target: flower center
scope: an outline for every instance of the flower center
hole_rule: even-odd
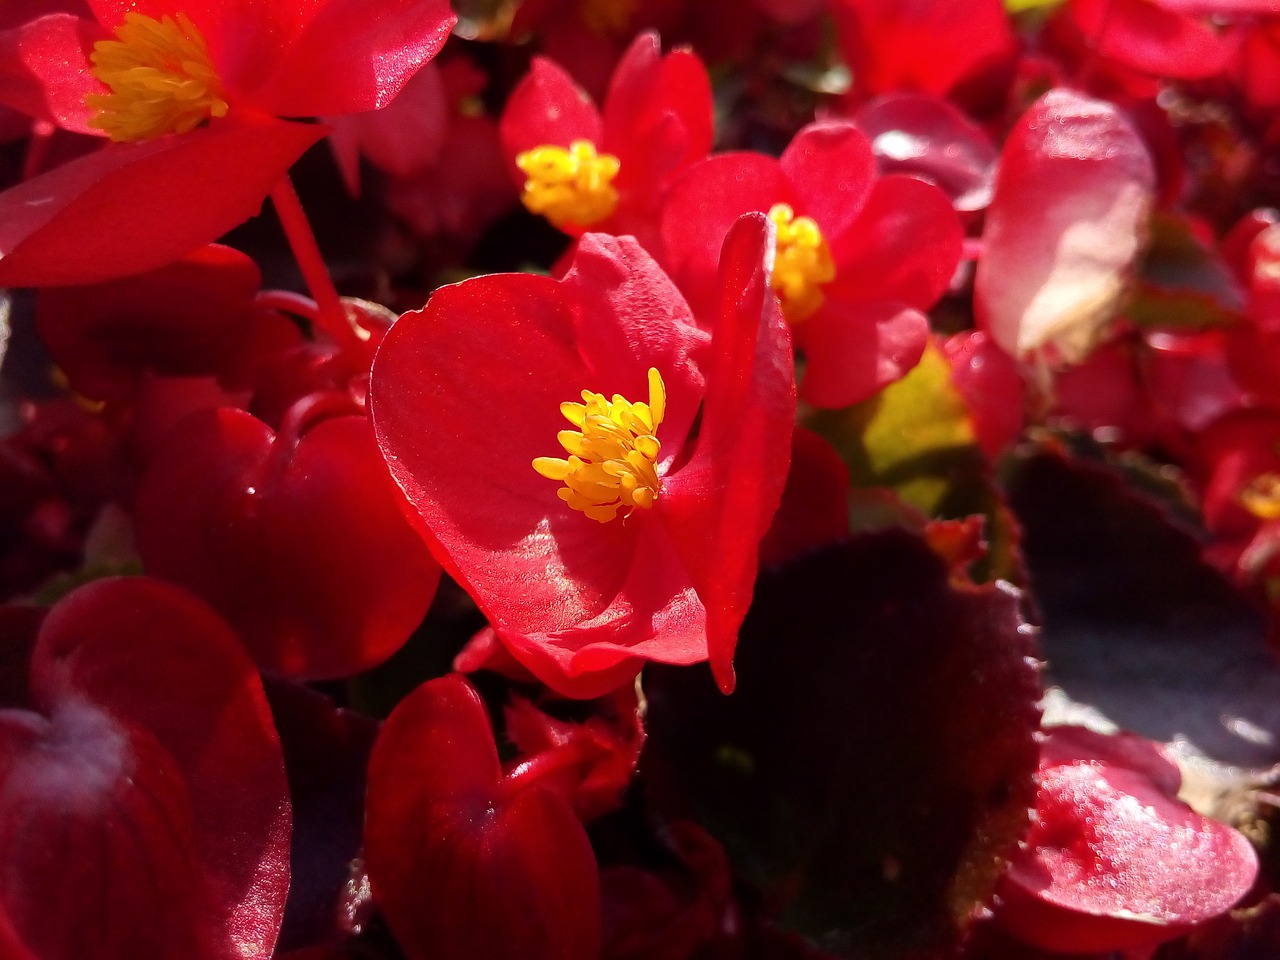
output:
[[[611,216],[617,206],[618,194],[611,182],[619,171],[619,158],[607,153],[598,154],[592,142],[579,140],[573,142],[567,150],[561,146],[544,145],[519,154],[515,162],[527,176],[521,199],[530,212],[542,215],[557,228],[573,227],[588,228]]]
[[[622,508],[626,517],[635,508],[652,508],[661,484],[655,468],[661,445],[654,435],[663,418],[665,407],[665,388],[659,372],[651,367],[648,372],[649,401],[633,403],[616,394],[610,402],[601,394],[582,390],[583,403],[561,403],[561,412],[577,429],[560,431],[557,438],[570,457],[563,459],[544,457],[533,460],[533,469],[545,478],[565,482],[557,495],[570,507],[601,523],[612,520]]]
[[[1259,519],[1268,520],[1280,519],[1280,475],[1273,473],[1263,473],[1255,478],[1240,491],[1238,498],[1242,506]]]
[[[781,303],[783,313],[788,322],[795,323],[813,315],[822,304],[824,299],[821,286],[835,279],[836,272],[829,248],[816,222],[808,217],[796,217],[788,204],[779,203],[772,206],[767,215],[776,227],[776,250],[771,284]]]
[[[115,32],[116,39],[96,42],[91,58],[93,74],[111,90],[110,94],[87,94],[85,104],[99,112],[88,122],[117,142],[130,142],[190,131],[208,118],[225,116],[228,108],[220,78],[214,68],[202,35],[184,14],[157,20],[131,11]]]

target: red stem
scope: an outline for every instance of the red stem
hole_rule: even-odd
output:
[[[363,342],[353,327],[334,285],[319,249],[304,210],[289,177],[286,173],[271,191],[271,199],[307,286],[318,307],[317,322],[335,341],[342,350],[358,346]]]

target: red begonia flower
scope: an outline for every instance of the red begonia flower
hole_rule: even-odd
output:
[[[370,396],[379,443],[433,550],[450,574],[467,588],[514,655],[549,686],[573,696],[598,696],[632,677],[645,659],[685,664],[710,659],[722,686],[732,688],[732,648],[754,584],[758,544],[778,503],[786,473],[795,405],[788,337],[763,269],[769,230],[763,217],[741,220],[728,235],[722,260],[720,308],[711,348],[676,288],[633,239],[587,234],[564,280],[528,275],[488,275],[438,290],[423,310],[406,314],[392,327],[375,361]],[[600,391],[599,403],[623,418],[615,393],[653,415],[655,375],[665,384],[665,407],[654,435],[627,431],[630,467],[603,455],[599,470],[615,470],[639,485],[614,519],[601,522],[569,504],[579,496],[534,470],[533,462],[557,454],[556,437],[579,391]],[[620,505],[623,479],[602,485]],[[483,357],[478,367],[444,360]],[[585,429],[595,439],[604,428],[593,420]],[[689,436],[701,404],[700,431]]]
[[[455,20],[445,0],[398,0],[380,5],[376,20],[360,1],[229,3],[206,0],[94,0],[95,24],[63,14],[30,22],[20,30],[43,37],[38,57],[26,57],[25,66],[43,81],[50,113],[70,127],[96,126],[120,141],[0,195],[0,284],[44,285],[102,280],[157,267],[218,236],[255,213],[261,201],[292,164],[326,129],[278,118],[336,115],[384,107],[444,42]],[[85,47],[86,31],[97,38],[91,66]]]
[[[961,256],[962,227],[950,203],[938,188],[906,175],[877,176],[869,140],[853,124],[834,120],[802,128],[779,159],[752,153],[725,153],[697,163],[674,186],[663,209],[661,230],[667,265],[701,321],[708,324],[714,315],[716,261],[721,240],[737,217],[749,211],[767,212],[779,228],[772,280],[807,364],[800,395],[814,405],[831,408],[852,405],[902,376],[917,363],[927,341],[928,323],[924,314],[946,290]]]
[[[984,227],[984,251],[976,271],[974,301],[979,324],[1004,351],[1019,357],[1051,347],[1076,362],[1087,354],[1114,313],[1140,248],[1155,190],[1155,173],[1150,155],[1134,128],[1115,105],[1066,89],[1053,89],[1034,103],[1017,122],[1003,148],[995,189]]]
[[[369,763],[364,852],[374,898],[404,951],[414,960],[597,960],[600,947],[600,909],[597,865],[588,838],[569,803],[554,786],[522,774],[519,765],[504,777],[486,710],[477,693],[463,678],[453,675],[428,682],[402,701],[384,723]]]
[[[193,414],[172,431],[138,488],[136,514],[138,545],[147,572],[200,594],[235,626],[258,663],[265,669],[297,678],[345,677],[379,663],[401,646],[423,618],[436,588],[440,570],[402,515],[394,488],[374,442],[368,419],[341,393],[304,397],[288,411],[278,433],[244,410],[209,410]]]
[[[1109,738],[1082,728],[1051,728],[1042,747],[1035,821],[1025,842],[1012,859],[997,895],[1002,902],[997,921],[1020,939],[1044,949],[1067,952],[1118,951],[1158,944],[1230,909],[1250,889],[1258,870],[1257,854],[1245,837],[1227,825],[1201,816],[1176,798],[1182,780],[1176,765],[1164,758],[1155,744],[1130,734]]]
[[[660,201],[675,178],[710,151],[713,131],[713,108],[709,78],[700,60],[690,51],[678,50],[663,56],[655,34],[638,36],[617,66],[601,112],[559,65],[537,57],[528,76],[513,91],[499,124],[505,151],[526,206],[566,232],[579,235],[587,230],[634,235],[653,253]]]
[[[66,596],[45,618],[31,662],[31,688],[36,711],[0,711],[0,836],[5,854],[0,871],[0,927],[8,926],[37,960],[68,960],[90,956],[104,960],[223,960],[231,956],[267,960],[273,953],[289,883],[290,804],[281,751],[258,674],[227,626],[199,601],[174,587],[138,578],[97,581]]]

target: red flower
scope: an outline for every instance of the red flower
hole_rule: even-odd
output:
[[[617,66],[601,113],[567,73],[550,60],[535,58],[529,75],[514,89],[501,119],[501,135],[526,207],[574,236],[588,230],[635,235],[650,252],[655,252],[660,199],[677,176],[709,152],[713,133],[713,108],[709,78],[699,58],[688,50],[662,55],[656,34],[638,36]]]
[[[224,960],[228,957],[264,960],[272,955],[289,887],[291,810],[281,748],[259,677],[232,633],[208,608],[179,589],[141,578],[99,580],[68,595],[47,613],[31,658],[31,693],[35,710],[0,710],[0,840],[5,854],[0,876],[0,952],[3,956],[55,960],[92,956],[101,960]]]
[[[528,275],[489,275],[440,289],[422,311],[407,313],[392,327],[375,361],[370,397],[379,442],[438,559],[471,592],[513,654],[546,684],[573,696],[599,695],[632,677],[644,659],[686,664],[709,659],[723,688],[732,688],[732,649],[753,588],[758,544],[778,503],[786,475],[795,400],[788,340],[763,270],[768,225],[758,216],[738,222],[727,239],[722,260],[720,309],[711,348],[676,289],[633,239],[587,234],[564,280]],[[554,460],[558,430],[571,459]],[[586,405],[568,404],[582,390]],[[701,404],[700,431],[690,435]]]
[[[673,187],[662,215],[662,242],[671,271],[699,317],[712,316],[716,256],[721,239],[737,217],[748,211],[768,212],[779,228],[771,282],[808,362],[801,396],[819,407],[842,407],[855,403],[902,376],[917,363],[927,341],[928,323],[924,314],[946,290],[959,260],[963,230],[950,203],[938,188],[906,175],[877,176],[869,140],[849,122],[827,122],[805,126],[778,159],[753,153],[726,153],[698,163]]]
[[[1019,939],[1050,951],[1101,953],[1150,946],[1178,937],[1194,925],[1226,912],[1249,891],[1258,871],[1257,855],[1247,839],[1227,825],[1201,816],[1176,798],[1182,780],[1178,768],[1152,743],[1129,733],[1108,738],[1080,727],[1051,728],[1041,750],[1036,816],[1027,839],[1012,859],[997,894],[1003,903],[997,920]]]
[[[425,683],[401,702],[386,721],[370,756],[365,836],[366,859],[374,897],[403,950],[413,960],[497,960],[518,956],[532,960],[592,960],[600,955],[599,875],[591,845],[557,776],[562,759],[554,747],[503,773],[483,701],[463,677],[452,675]]]
[[[98,128],[119,142],[0,195],[0,284],[35,285],[94,281],[157,267],[214,238],[250,216],[288,168],[326,129],[279,119],[348,113],[385,107],[417,69],[441,48],[455,19],[444,0],[398,0],[380,5],[376,21],[358,0],[226,4],[211,0],[100,0],[94,6],[97,24],[61,13],[30,22],[22,30],[42,38],[38,57],[29,58],[25,67],[44,82],[51,114],[66,126]],[[88,63],[86,42],[100,36]]]

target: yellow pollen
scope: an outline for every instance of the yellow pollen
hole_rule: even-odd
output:
[[[589,228],[609,217],[617,207],[618,193],[611,184],[619,169],[619,158],[607,153],[598,153],[590,141],[573,141],[568,149],[553,145],[543,145],[517,155],[516,163],[527,178],[523,189],[522,200],[526,208],[533,213],[542,215],[557,228],[573,227]]]
[[[86,105],[98,111],[88,124],[107,133],[114,142],[129,142],[188,132],[211,117],[225,117],[228,107],[220,78],[214,68],[202,35],[184,14],[158,20],[136,13],[127,13],[123,24],[115,30],[116,39],[96,42],[92,56],[93,74],[112,90],[110,94],[87,94]]]
[[[803,320],[817,311],[824,301],[821,286],[835,279],[836,271],[829,248],[816,222],[808,217],[796,217],[788,204],[779,203],[772,206],[767,215],[776,227],[776,250],[771,284],[780,301],[785,318],[792,323]]]
[[[569,457],[565,459],[542,457],[532,461],[533,470],[546,478],[565,482],[557,495],[570,507],[603,524],[615,518],[621,509],[625,518],[636,508],[651,509],[662,485],[655,468],[661,445],[654,435],[665,413],[665,388],[658,370],[648,369],[649,402],[632,403],[616,393],[610,402],[602,395],[585,390],[581,394],[584,403],[561,403],[561,412],[577,429],[560,431],[557,438]]]
[[[1244,508],[1257,517],[1263,520],[1271,520],[1280,519],[1280,475],[1273,473],[1264,473],[1254,478],[1239,494],[1238,500]]]

